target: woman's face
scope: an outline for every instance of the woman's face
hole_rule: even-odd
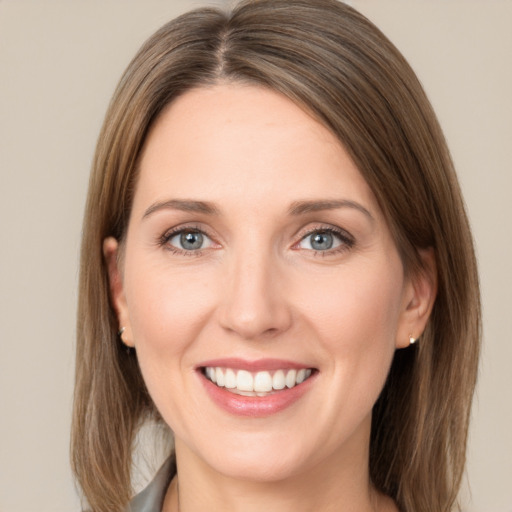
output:
[[[190,90],[165,110],[149,133],[140,163],[140,171],[120,269],[116,262],[117,242],[108,238],[104,248],[109,264],[113,296],[121,325],[127,327],[122,339],[135,347],[144,380],[158,410],[175,433],[178,459],[201,465],[221,474],[262,480],[278,480],[319,466],[349,465],[353,470],[367,465],[371,410],[383,386],[395,349],[408,343],[408,336],[420,330],[418,287],[404,277],[403,265],[374,195],[342,146],[328,130],[283,96],[262,88],[232,84]]]

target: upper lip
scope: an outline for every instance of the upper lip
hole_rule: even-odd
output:
[[[247,360],[239,358],[222,358],[220,359],[208,360],[197,365],[197,369],[208,367],[216,367],[250,371],[250,372],[267,371],[291,369],[303,369],[313,368],[312,366],[305,364],[289,360],[266,358],[254,360]]]

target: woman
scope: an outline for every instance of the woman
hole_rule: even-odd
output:
[[[131,497],[130,473],[134,438],[143,421],[154,417],[168,426],[174,435],[175,451],[148,490],[131,501],[131,510],[267,510],[452,511],[464,466],[468,419],[476,375],[480,333],[478,281],[472,241],[457,181],[440,127],[416,77],[399,52],[372,24],[351,8],[330,0],[260,0],[241,3],[228,14],[210,8],[191,12],[166,25],[146,42],[125,72],[107,114],[94,161],[84,224],[78,324],[77,371],[72,449],[75,474],[92,511],[124,511]]]

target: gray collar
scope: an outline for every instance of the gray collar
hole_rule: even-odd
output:
[[[126,512],[161,512],[166,492],[169,484],[176,471],[174,458],[170,457],[161,467],[154,478],[148,486],[131,500]]]

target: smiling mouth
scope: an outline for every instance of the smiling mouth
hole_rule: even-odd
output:
[[[208,366],[201,369],[202,373],[210,382],[214,383],[217,387],[224,388],[231,393],[244,396],[254,396],[263,397],[271,395],[287,389],[291,389],[301,384],[311,376],[315,370],[311,368],[293,369],[280,369],[273,371],[266,371],[250,372],[246,370]]]

